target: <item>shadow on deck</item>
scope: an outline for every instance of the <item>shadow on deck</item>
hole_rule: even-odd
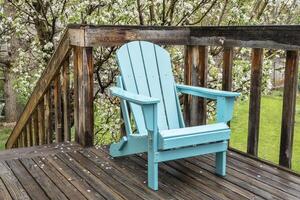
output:
[[[50,145],[19,149],[6,150],[0,153],[0,199],[73,199],[189,199],[300,199],[300,177],[296,175],[244,156],[235,152],[229,151],[228,156],[227,174],[225,178],[217,177],[214,173],[214,155],[203,156],[167,162],[160,164],[159,173],[159,191],[155,192],[147,188],[147,169],[145,155],[140,155],[113,159],[108,155],[106,147],[98,148],[81,148],[78,144],[68,143],[57,145]]]

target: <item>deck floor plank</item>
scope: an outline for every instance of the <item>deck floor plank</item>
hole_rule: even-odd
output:
[[[127,158],[123,159],[114,159],[114,162],[111,162],[111,159],[107,152],[101,150],[101,148],[97,148],[99,149],[91,149],[91,153],[97,156],[99,160],[103,158],[102,163],[105,159],[105,163],[110,163],[116,167],[121,173],[128,174],[131,178],[135,180],[141,184],[143,184],[143,187],[147,189],[147,190],[151,190],[147,187],[146,178],[147,180],[147,175],[145,169],[142,168],[131,161]],[[172,188],[168,187],[159,180],[161,188],[156,192],[154,192],[164,199],[184,199],[179,196],[181,195],[174,195],[176,194],[176,190],[172,190]]]
[[[73,170],[70,168],[63,162],[55,156],[48,156],[44,162],[46,162],[47,165],[52,165],[52,167],[53,167],[61,173],[61,175],[68,179],[70,183],[80,191],[87,199],[91,200],[95,199],[104,200],[104,197],[99,193],[87,182]]]
[[[292,182],[297,184],[300,185],[300,176],[295,176],[295,175],[285,171],[281,170],[276,167],[271,166],[261,162],[257,162],[257,161],[252,159],[248,157],[242,156],[235,152],[231,151],[228,154],[229,159],[233,159],[237,161],[238,162],[242,162],[250,166],[252,166],[258,169],[268,172],[272,174],[272,176],[277,176],[282,178],[286,180],[286,182]]]
[[[26,200],[30,199],[26,191],[21,184],[9,167],[5,162],[0,162],[0,175],[2,180],[10,194],[13,199],[22,199]]]
[[[9,192],[3,182],[1,178],[0,179],[0,199],[2,200],[6,199],[7,200],[12,200],[12,198],[10,194],[9,193]]]
[[[12,170],[17,178],[23,186],[31,198],[32,199],[37,199],[35,200],[44,199],[49,199],[45,192],[44,191],[38,184],[35,180],[24,167],[20,162],[19,160],[9,160],[7,161],[6,161],[11,170]]]
[[[137,180],[136,177],[135,173],[129,174],[131,173],[127,170],[123,170],[127,168],[117,165],[113,162],[110,162],[111,157],[110,159],[107,155],[101,154],[103,155],[99,157],[91,151],[82,151],[81,153],[85,156],[90,158],[93,162],[103,169],[105,169],[109,168],[111,170],[104,170],[106,173],[122,183],[127,187],[133,192],[135,192],[140,196],[145,199],[157,200],[158,199],[172,199],[170,195],[166,195],[166,193],[164,192],[158,191],[156,192],[152,190],[147,187],[145,187],[145,183],[142,181]]]
[[[91,200],[98,199],[102,200],[109,199],[142,199],[147,200],[178,199],[182,200],[205,199],[237,199],[241,200],[254,199],[289,199],[293,200],[300,199],[300,176],[293,172],[275,167],[269,164],[233,151],[228,151],[227,174],[224,178],[215,175],[215,155],[208,155],[166,162],[159,164],[159,191],[153,191],[147,187],[147,155],[141,154],[118,158],[109,157],[108,147],[101,147],[83,148],[76,144],[70,143],[63,143],[58,145],[53,144],[49,145],[28,148],[9,150],[0,153],[0,199],[60,199],[87,199]]]
[[[76,200],[82,200],[86,199],[71,183],[54,168],[44,162],[45,158],[43,156],[42,158],[36,157],[37,158],[33,158],[33,159],[35,162],[42,170],[52,181],[69,199]]]
[[[65,195],[49,178],[42,170],[39,165],[38,165],[30,158],[21,158],[20,160],[21,162],[25,167],[31,175],[45,192],[50,199],[59,200],[66,200],[68,199]]]
[[[101,180],[106,180],[105,183],[107,186],[113,190],[114,188],[118,188],[118,191],[119,195],[126,199],[135,199],[142,198],[137,195],[137,194],[132,191],[133,192],[129,192],[129,188],[122,184],[118,181],[112,176],[108,175],[104,170],[96,165],[88,158],[79,153],[74,153],[70,152],[72,153],[68,153],[69,156],[81,165],[92,174],[96,177]],[[107,171],[111,170],[111,168],[109,164],[105,169]]]
[[[238,173],[237,169],[233,169],[229,166],[227,168],[227,172],[229,176],[227,176],[224,178],[230,177],[234,177],[238,179],[239,181],[235,183],[240,185],[242,181],[244,186],[245,185],[249,185],[246,187],[252,187],[255,191],[258,194],[264,197],[270,197],[273,199],[292,199],[296,200],[297,198],[287,193],[273,187],[273,185],[266,184],[260,180],[258,180],[252,176],[249,176],[242,173]],[[210,159],[205,156],[194,158],[200,161],[202,163],[204,162],[214,168],[215,163],[214,160]],[[239,166],[236,163],[236,168]]]
[[[77,162],[72,159],[71,158],[71,157],[63,153],[58,153],[57,156],[59,158],[79,175],[83,179],[86,181],[97,191],[106,199],[126,199],[120,195],[119,192],[114,190],[109,187],[104,183],[107,180],[101,180],[92,174],[86,169]]]

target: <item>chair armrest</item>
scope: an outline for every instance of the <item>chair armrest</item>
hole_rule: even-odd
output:
[[[110,89],[111,95],[116,96],[124,100],[138,105],[142,108],[145,119],[146,128],[151,134],[150,133],[152,139],[156,141],[157,139],[157,117],[158,119],[157,112],[157,105],[160,101],[159,99],[136,94],[126,91],[119,87],[111,87]]]
[[[131,103],[137,104],[139,105],[143,105],[156,104],[160,102],[160,100],[156,98],[144,96],[144,95],[135,94],[122,89],[123,88],[116,87],[112,87],[111,86],[110,91],[113,96],[116,96],[122,99],[130,102]]]
[[[178,92],[179,92],[205,98],[212,99],[217,101],[217,121],[220,122],[227,122],[231,120],[232,119],[234,102],[235,98],[236,97],[240,96],[240,93],[224,91],[217,90],[199,87],[177,84],[176,87]]]
[[[179,84],[176,84],[176,87],[177,91],[185,94],[189,94],[195,96],[211,99],[217,100],[220,97],[236,97],[240,96],[240,93],[224,91],[212,89],[200,87],[191,86]]]

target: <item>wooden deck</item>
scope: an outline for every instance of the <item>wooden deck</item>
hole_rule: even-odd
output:
[[[159,199],[300,199],[300,177],[296,175],[244,156],[235,152],[230,151],[228,155],[228,175],[224,178],[217,177],[214,173],[214,156],[203,156],[160,164],[159,175],[159,191],[155,192],[147,188],[146,177],[147,176],[145,155],[141,155],[112,159],[107,153],[107,148],[81,148],[78,144],[68,143],[57,145],[50,145],[19,149],[6,150],[0,153],[0,199],[60,199]]]

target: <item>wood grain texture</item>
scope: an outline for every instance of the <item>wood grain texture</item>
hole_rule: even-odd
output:
[[[27,131],[27,135],[28,145],[30,148],[33,144],[33,140],[32,129],[32,121],[30,117],[29,120],[27,123],[26,127]]]
[[[260,119],[260,113],[261,91],[262,72],[263,58],[263,49],[252,49],[252,56],[251,75],[250,94],[249,111],[248,130],[248,134],[247,153],[251,154],[252,155],[257,156],[258,152],[259,129]]]
[[[52,108],[51,93],[51,89],[49,88],[45,94],[44,98],[45,110],[45,117],[44,121],[46,142],[47,144],[51,144],[53,141],[53,135],[52,118],[52,113],[53,109]]]
[[[39,111],[35,110],[32,116],[33,130],[33,145],[36,146],[38,145],[39,139],[38,123],[38,112]]]
[[[38,122],[39,138],[39,145],[41,145],[45,144],[45,113],[44,100],[43,102],[42,100],[38,106]]]
[[[74,132],[74,138],[76,142],[79,142],[79,104],[78,100],[79,101],[78,97],[79,97],[78,76],[78,71],[79,63],[82,59],[81,47],[74,47],[73,50],[73,68],[74,94]]]
[[[222,75],[222,90],[231,91],[232,91],[232,77],[233,59],[233,48],[227,47],[225,47],[223,51],[223,63],[222,68],[223,66]]]
[[[294,129],[295,119],[296,97],[298,88],[297,86],[298,78],[299,56],[299,51],[287,51],[286,54],[285,78],[284,83],[283,106],[282,116],[281,133],[280,149],[279,164],[286,167],[291,168],[292,153],[293,147],[293,141]]]
[[[208,52],[207,47],[203,46],[187,46],[185,53],[185,85],[190,85],[203,87],[207,87],[207,81],[208,59]],[[186,125],[190,126],[194,126],[204,124],[206,124],[206,119],[207,103],[205,99],[197,97],[193,97],[189,95],[185,95],[184,104],[184,113],[186,121]]]
[[[61,95],[61,83],[60,76],[57,76],[54,80],[54,88],[53,92],[54,94],[54,110],[55,116],[54,114],[55,128],[55,138],[57,143],[62,142],[63,140],[63,127],[62,114]]]
[[[192,54],[193,50],[192,46],[185,46],[184,59],[184,84],[187,85],[191,85],[192,83],[191,77],[192,67]],[[186,94],[184,96],[183,106],[184,104],[183,110],[185,125],[188,126],[190,125],[190,110],[191,96]]]
[[[64,141],[70,141],[71,139],[71,135],[70,108],[70,87],[70,83],[69,78],[70,80],[69,63],[69,59],[66,59],[64,63],[63,62],[62,73],[62,95],[63,113],[63,125],[64,137]]]
[[[203,87],[207,87],[207,83],[208,63],[208,51],[207,47],[203,46],[195,46],[193,49],[192,64],[193,62],[192,69],[192,85],[195,86]],[[191,106],[190,104],[191,116],[191,126],[200,125],[206,124],[207,112],[207,103],[206,99],[201,98],[197,97],[192,97]]]
[[[78,139],[80,144],[84,146],[92,146],[93,144],[94,133],[93,132],[94,121],[93,104],[93,86],[94,82],[93,75],[93,57],[92,48],[80,48],[78,53],[82,55],[77,56],[78,62],[78,105],[79,109],[78,114]]]
[[[186,45],[216,46],[235,47],[265,48],[294,50],[300,48],[300,39],[298,33],[300,30],[300,25],[288,25],[284,26],[280,25],[258,26],[201,26],[179,27],[142,26],[126,26],[122,25],[118,26],[102,25],[98,26],[90,25],[70,25],[69,28],[73,31],[70,31],[70,42],[72,45],[76,45],[84,47],[99,46],[116,46],[130,41],[139,40],[143,40],[153,42],[159,44]]]
[[[9,160],[0,160],[0,190],[6,193],[0,193],[0,197],[5,195],[14,199],[130,199],[151,199],[155,200],[170,199],[239,199],[243,200],[252,199],[288,199],[295,200],[300,198],[300,176],[272,166],[258,160],[233,151],[228,152],[227,176],[221,177],[215,175],[215,155],[209,155],[162,163],[159,168],[160,177],[159,182],[160,189],[155,192],[148,188],[145,181],[147,177],[147,159],[145,154],[136,155],[115,159],[110,158],[107,147],[82,148],[78,145],[68,143],[64,143],[55,148],[57,145],[51,145],[26,148],[27,154],[17,154],[23,149],[9,150],[0,153]],[[7,154],[18,156],[12,159]],[[50,152],[44,155],[40,152]]]

